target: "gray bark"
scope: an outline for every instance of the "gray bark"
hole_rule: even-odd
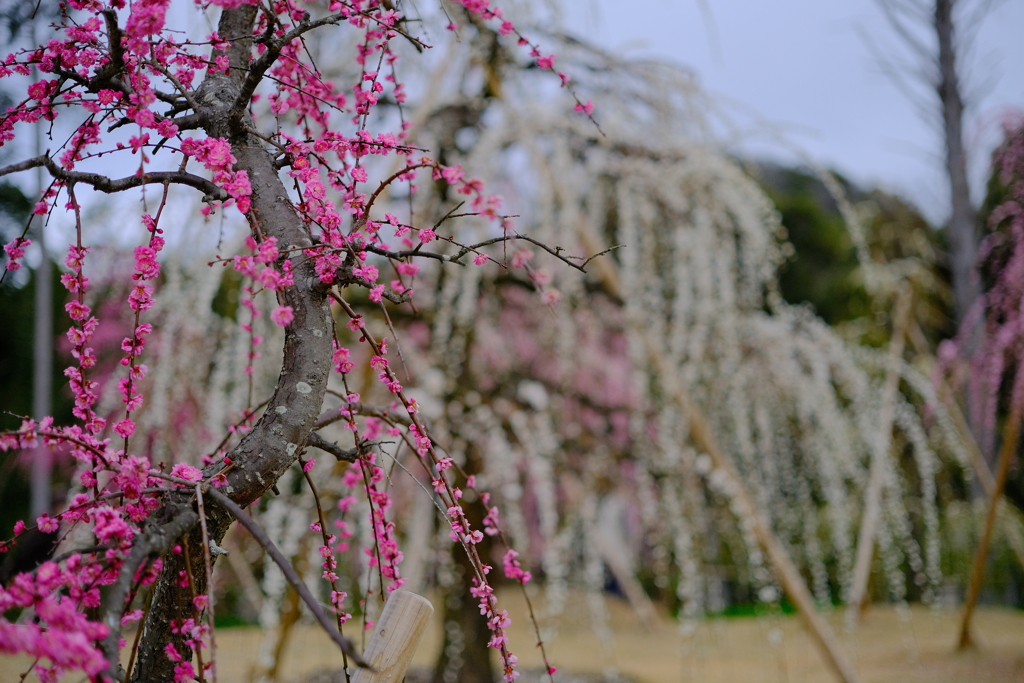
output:
[[[939,77],[935,87],[941,104],[943,128],[946,150],[945,161],[950,191],[951,213],[947,229],[957,320],[960,324],[980,293],[980,284],[975,271],[978,243],[976,215],[971,202],[967,173],[967,156],[963,139],[963,126],[964,106],[958,75],[953,11],[957,0],[935,0],[934,24],[939,48],[937,58]]]
[[[230,454],[234,467],[227,473],[228,485],[220,489],[243,508],[264,494],[296,460],[319,417],[331,365],[333,323],[324,287],[315,274],[313,261],[299,254],[293,260],[295,285],[280,293],[281,303],[294,307],[294,320],[286,329],[283,364],[275,392],[261,419]],[[232,126],[231,113],[241,90],[253,47],[252,32],[257,10],[252,4],[223,11],[217,33],[229,41],[230,74],[209,74],[197,92],[203,130],[210,136],[229,138],[238,170],[247,170],[252,187],[252,216],[264,235],[276,237],[282,250],[313,245],[312,238],[290,201],[270,155],[259,140],[245,132],[244,125],[252,126],[246,114],[241,117],[243,126]],[[170,620],[192,617],[191,590],[179,586],[177,573],[184,569],[184,553],[166,555],[146,622],[131,680],[136,683],[161,683],[173,679],[173,666],[162,650],[171,641],[186,659],[190,653],[181,636],[171,632]],[[206,582],[200,530],[193,525],[187,538],[197,590],[205,592]],[[210,499],[206,502],[209,536],[219,544],[234,517]],[[194,514],[192,497],[183,496],[154,514],[155,519]],[[209,477],[224,466],[217,462],[203,473]]]

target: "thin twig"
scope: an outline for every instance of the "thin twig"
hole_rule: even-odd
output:
[[[225,201],[231,198],[227,191],[205,178],[187,172],[171,171],[153,171],[114,180],[98,173],[70,171],[57,164],[47,153],[34,158],[0,168],[0,177],[43,166],[54,178],[70,183],[82,183],[102,192],[110,194],[150,184],[174,183],[189,186],[204,192],[207,200]]]
[[[231,513],[244,526],[278,566],[288,582],[306,604],[318,622],[344,654],[352,658],[356,665],[362,668],[370,668],[355,650],[350,640],[342,636],[334,628],[329,618],[296,571],[262,528],[233,501],[215,488],[208,488],[207,494]]]
[[[201,484],[196,483],[197,504],[200,526],[202,534],[205,566],[207,582],[207,599],[208,621],[210,628],[210,656],[212,662],[215,657],[215,645],[214,626],[215,620],[213,596],[213,574],[211,552],[211,541],[208,534],[205,509]],[[213,667],[212,682],[216,683],[216,667]]]
[[[321,503],[318,490],[306,467],[306,462],[300,454],[299,461],[301,469],[314,498],[319,522],[322,540],[325,548],[332,552],[329,536],[327,531],[326,522]],[[329,582],[332,589],[331,604],[335,607],[339,634],[343,635],[343,615],[334,600],[338,592],[336,577]],[[333,566],[328,566],[328,558],[324,557],[324,571],[333,574],[337,562],[332,553],[328,556]],[[343,667],[347,682],[349,679],[347,655],[343,652]]]
[[[362,446],[349,449],[343,449],[335,442],[328,442],[316,432],[311,432],[309,438],[307,439],[306,446],[316,448],[329,454],[334,456],[337,460],[351,463],[356,461],[361,453],[365,452]]]

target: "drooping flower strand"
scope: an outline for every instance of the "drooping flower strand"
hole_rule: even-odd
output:
[[[121,348],[126,354],[119,363],[128,368],[128,375],[120,380],[118,387],[125,405],[125,417],[112,427],[116,433],[124,439],[124,454],[128,453],[128,440],[135,430],[135,424],[130,415],[141,408],[143,400],[142,392],[135,393],[137,383],[145,377],[148,367],[137,362],[145,346],[146,338],[153,328],[150,324],[140,325],[141,313],[153,307],[153,286],[144,283],[159,278],[161,267],[157,257],[165,243],[159,223],[168,199],[169,184],[164,184],[160,203],[155,218],[146,213],[143,217],[143,223],[150,235],[148,245],[136,247],[134,252],[135,268],[132,278],[135,282],[129,295],[129,306],[134,312],[132,335],[124,339]]]
[[[402,403],[410,420],[408,431],[414,450],[428,469],[432,479],[431,485],[447,509],[447,515],[451,529],[450,535],[453,541],[461,542],[475,571],[475,585],[471,591],[478,600],[481,614],[487,617],[489,627],[494,634],[489,644],[501,653],[506,683],[511,683],[520,673],[515,669],[518,659],[509,649],[504,631],[512,623],[505,612],[497,613],[497,599],[486,577],[492,568],[482,561],[475,546],[485,537],[481,531],[473,529],[459,501],[463,495],[461,490],[452,484],[446,472],[454,464],[451,458],[438,455],[424,425],[417,415],[419,408],[418,404],[406,396],[402,386],[387,363],[380,346],[366,327],[362,319],[341,296],[332,291],[331,295],[350,319],[349,326],[362,335],[361,340],[367,343],[375,356],[376,367],[380,370],[378,378]]]
[[[373,548],[365,548],[368,572],[363,615],[365,628],[371,628],[373,623],[365,619],[369,605],[365,602],[372,593],[372,582],[373,567],[377,568],[381,601],[385,601],[385,596],[400,588],[406,582],[400,575],[398,566],[403,558],[394,533],[394,523],[386,520],[386,513],[392,504],[388,491],[379,489],[378,485],[384,477],[384,470],[375,463],[375,456],[365,445],[372,443],[379,433],[379,425],[370,425],[364,438],[361,434],[351,407],[359,402],[360,396],[349,388],[347,376],[354,366],[349,359],[349,350],[341,346],[335,338],[333,359],[334,369],[341,377],[345,392],[342,397],[346,404],[339,408],[339,416],[345,420],[345,428],[353,432],[356,459],[345,472],[342,482],[350,491],[361,483],[369,504],[369,526],[373,541]],[[347,496],[338,502],[339,510],[345,511],[355,501],[351,496]],[[344,527],[336,522],[340,532],[345,533]],[[346,594],[335,591],[342,601]],[[385,578],[391,582],[385,585]]]
[[[499,507],[494,506],[487,508],[488,512],[483,521],[484,533],[490,536],[497,536],[505,550],[503,558],[503,568],[505,576],[517,583],[526,603],[529,616],[536,640],[536,646],[539,650],[550,682],[554,683],[553,675],[558,669],[549,662],[545,643],[540,632],[540,627],[526,585],[532,578],[532,574],[522,568],[518,552],[514,550],[499,521]],[[485,507],[489,505],[491,494],[476,487],[476,475],[466,475],[459,465],[457,467],[466,480],[467,489],[474,491]]]
[[[68,188],[70,201],[75,212],[76,244],[69,246],[65,264],[72,272],[61,275],[61,281],[74,298],[64,308],[73,322],[67,334],[72,346],[72,355],[78,362],[78,368],[67,368],[64,373],[69,379],[75,399],[74,414],[90,434],[99,434],[106,421],[96,415],[91,409],[97,399],[96,391],[97,383],[86,378],[86,370],[95,366],[96,358],[94,350],[86,345],[91,339],[98,325],[96,317],[91,315],[91,310],[84,302],[89,280],[84,275],[85,256],[92,250],[82,245],[82,229],[80,207],[75,197],[74,186]]]
[[[585,115],[602,136],[606,135],[593,115],[595,107],[591,99],[584,102],[570,84],[572,80],[571,76],[555,68],[556,55],[552,54],[544,55],[536,42],[530,40],[522,34],[513,22],[504,18],[502,10],[497,7],[491,7],[488,0],[456,0],[468,10],[479,15],[486,20],[494,19],[502,21],[497,31],[500,36],[516,35],[518,46],[530,47],[530,56],[536,60],[536,66],[540,69],[556,74],[560,80],[560,86],[568,91],[575,101],[574,111]],[[457,25],[453,22],[447,28],[452,31],[457,30]]]
[[[341,550],[347,549],[347,544],[342,543],[343,547],[337,545],[338,537],[328,532],[319,492],[311,475],[310,471],[315,461],[311,460],[307,461],[301,455],[299,461],[303,474],[313,496],[316,507],[318,521],[310,527],[315,531],[320,531],[322,543],[319,549],[323,570],[322,578],[328,582],[331,588],[330,603],[335,614],[338,626],[339,633],[344,634],[344,625],[351,616],[344,612],[343,608],[346,595],[338,588],[337,563],[335,553]],[[347,655],[343,652],[343,664],[347,682],[349,680]]]
[[[42,47],[4,60],[0,77],[29,73],[33,64],[50,77],[32,84],[23,103],[0,118],[0,141],[11,140],[17,123],[37,124],[54,120],[61,106],[79,106],[89,113],[61,148],[59,163],[49,157],[33,160],[67,187],[76,218],[77,244],[69,250],[64,285],[74,296],[67,309],[73,321],[69,334],[78,366],[67,371],[76,400],[75,417],[83,424],[53,432],[52,421],[27,424],[13,440],[19,447],[31,444],[43,430],[45,442],[66,444],[82,465],[81,484],[92,489],[94,505],[85,512],[61,515],[60,521],[92,523],[94,534],[118,545],[109,555],[88,569],[89,582],[57,601],[72,611],[99,606],[97,587],[115,582],[144,518],[159,504],[161,488],[150,485],[159,475],[145,458],[129,453],[129,437],[136,433],[145,366],[138,361],[152,324],[140,316],[154,305],[152,286],[161,272],[157,257],[164,244],[158,227],[171,181],[204,191],[208,203],[203,213],[233,204],[250,219],[252,190],[245,170],[238,169],[228,140],[182,138],[182,131],[206,128],[193,89],[196,74],[205,69],[207,78],[231,74],[227,55],[205,60],[199,53],[209,46],[226,53],[235,37],[212,35],[204,41],[179,40],[166,32],[169,0],[142,0],[131,5],[123,28],[118,22],[121,0],[68,0],[68,10],[82,13],[81,20],[65,14],[59,36]],[[359,184],[369,181],[361,160],[369,154],[408,156],[413,150],[403,147],[405,125],[397,135],[367,133],[371,111],[392,82],[397,102],[401,91],[388,41],[402,34],[397,11],[333,1],[328,9],[364,32],[360,79],[354,116],[363,118],[352,138],[330,135],[330,110],[319,105],[325,101],[343,109],[345,104],[315,69],[303,66],[308,15],[288,0],[260,9],[264,31],[254,39],[269,61],[252,67],[271,68],[268,80],[276,79],[289,105],[296,109],[306,140],[294,141],[281,134],[297,172],[304,154],[337,151],[342,162],[339,172],[323,163],[313,176],[296,178],[303,216],[321,226],[330,249],[349,252],[378,302],[385,293],[367,261],[367,244],[379,244]],[[119,387],[126,410],[112,430],[125,440],[120,452],[98,438],[107,425],[94,411],[98,383],[87,371],[97,363],[91,342],[98,323],[84,300],[87,287],[80,209],[73,189],[77,181],[109,193],[161,182],[165,191],[156,218],[144,217],[150,236],[149,245],[138,247],[129,306],[134,313],[131,332],[122,347],[128,375]],[[250,310],[247,421],[253,416],[253,367],[259,343],[253,326],[259,314],[254,298],[263,290],[291,285],[287,260],[276,270],[273,242],[255,229],[260,253],[247,270],[243,306]],[[394,528],[385,518],[390,503],[376,464],[361,462],[381,565],[396,566],[401,556],[387,540]],[[209,626],[199,623],[200,604],[207,596],[193,595],[194,618],[172,625],[177,645],[194,648],[201,659],[197,673],[179,652],[174,679],[204,678],[210,670],[201,650]],[[74,170],[80,162],[122,150],[138,156],[137,174],[114,180]],[[436,455],[422,425],[414,422],[408,433],[429,454],[435,485],[450,507],[457,508],[458,493],[443,473],[450,464]],[[178,171],[158,171],[152,167],[160,150],[200,160],[213,180]],[[343,234],[341,215],[325,197],[321,171],[343,195],[346,210],[363,235]],[[474,557],[481,582],[486,570],[472,545],[478,538],[463,519],[450,519],[453,533]],[[496,199],[483,196],[479,181],[467,181],[457,188],[474,197],[478,213],[496,213]],[[201,470],[180,461],[170,471],[177,486],[203,480]],[[103,150],[101,125],[110,120],[125,131],[125,140]],[[97,676],[105,653],[109,666],[116,666],[116,652],[98,653],[94,647],[89,661],[79,667]],[[291,324],[294,311],[279,305],[269,317],[280,327]],[[394,374],[387,371],[389,390],[398,393],[409,412],[414,412]],[[185,577],[195,589],[197,557],[189,557]],[[23,256],[26,243],[16,242],[7,250],[13,263]],[[52,531],[59,522],[45,515],[36,521],[41,530]],[[46,677],[56,676],[71,659],[55,659]],[[225,468],[209,482],[216,487],[235,463],[225,461]],[[227,11],[239,8],[240,0],[214,0]],[[46,194],[44,208],[53,209],[57,192]],[[418,233],[422,245],[434,238],[429,228]],[[19,628],[0,619],[0,626],[18,636]],[[204,541],[206,572],[210,572],[209,541]],[[491,614],[500,636],[505,618]],[[503,658],[509,667],[515,660],[502,645]],[[373,349],[382,360],[386,354],[382,343]],[[51,625],[49,637],[58,639],[62,634]],[[81,493],[73,510],[90,497]],[[412,264],[406,264],[407,275],[416,275]],[[91,643],[106,636],[98,630]],[[125,610],[135,595],[129,590]],[[294,36],[276,44],[277,36]],[[390,68],[391,80],[380,75]],[[169,105],[168,114],[155,111]]]

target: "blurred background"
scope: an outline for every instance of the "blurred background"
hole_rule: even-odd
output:
[[[524,588],[506,580],[502,590],[515,622],[512,646],[535,679],[540,639],[559,676],[638,681],[837,680],[819,626],[802,627],[796,613],[822,615],[827,637],[866,681],[1024,681],[1024,471],[1019,464],[1012,386],[1020,350],[1015,326],[995,352],[989,343],[1015,314],[983,297],[1003,283],[1020,241],[1018,222],[1004,208],[1019,198],[1024,88],[1023,4],[962,0],[948,7],[952,62],[940,60],[944,34],[935,19],[941,0],[756,3],[652,0],[635,3],[511,1],[504,10],[572,79],[573,93],[594,105],[593,122],[575,110],[576,101],[524,51],[446,1],[400,4],[433,49],[421,56],[402,44],[408,103],[385,102],[379,126],[410,120],[413,144],[489,183],[520,232],[579,256],[611,250],[578,272],[534,249],[494,253],[508,268],[425,268],[415,276],[413,306],[388,307],[393,334],[402,347],[403,380],[420,403],[433,435],[477,486],[467,488],[467,507],[478,524],[497,506],[504,534],[482,546],[495,567],[518,560],[534,577]],[[240,306],[245,284],[236,272],[207,264],[239,249],[246,225],[236,216],[203,217],[193,196],[173,191],[165,224],[169,240],[147,361],[152,368],[134,446],[156,463],[193,462],[214,451],[242,412],[256,408],[277,381],[281,330]],[[452,547],[406,451],[391,443],[380,454],[389,465],[407,587],[432,597],[437,622],[418,654],[416,676],[439,683],[490,683],[497,674],[468,584],[471,569]],[[244,533],[230,533],[216,575],[223,680],[343,680],[277,569]],[[73,420],[62,369],[70,362],[58,258],[71,236],[69,217],[53,213],[21,269],[0,289],[0,428],[16,429],[26,414]],[[133,247],[142,236],[139,196],[89,196],[85,209],[97,255],[91,304],[103,320],[97,340],[103,412],[119,409],[115,372],[128,320],[123,306]],[[74,462],[58,454],[0,452],[0,530],[63,505],[78,487]],[[380,607],[367,599],[375,572],[360,549],[373,541],[366,500],[336,506],[353,493],[342,464],[321,459],[309,473],[352,547],[339,573],[357,619],[372,620]],[[313,503],[296,468],[253,513],[320,592]],[[0,182],[0,228],[6,243],[21,232],[39,189],[28,176]],[[441,217],[460,199],[439,179],[415,194],[383,194],[381,209]],[[54,19],[13,1],[0,3],[5,44],[27,44]],[[352,80],[351,46],[340,32],[309,41],[319,68],[339,82]],[[54,549],[55,535],[36,534],[2,559],[0,582],[37,563]],[[975,574],[974,651],[955,650]],[[493,236],[488,222],[469,218],[446,228],[462,242]],[[388,402],[370,371],[350,380],[367,404]],[[45,143],[26,134],[0,152],[5,165]],[[242,322],[265,338],[251,381],[243,374],[252,342]],[[187,32],[205,31],[204,19],[171,14]],[[993,532],[979,572],[972,572],[986,524]],[[393,426],[388,416],[367,418],[368,434]],[[371,316],[378,308],[354,292],[353,306]],[[379,179],[394,171],[383,161],[370,174]],[[1004,451],[1006,486],[996,484]],[[328,406],[342,405],[339,385]]]

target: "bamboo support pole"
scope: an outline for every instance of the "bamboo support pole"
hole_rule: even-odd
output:
[[[845,683],[859,683],[860,679],[827,622],[816,610],[812,596],[799,571],[757,507],[731,460],[720,447],[703,412],[694,404],[684,386],[676,385],[673,392],[674,401],[682,414],[690,423],[690,435],[695,444],[710,456],[715,467],[725,475],[731,493],[738,506],[740,515],[750,524],[755,537],[767,556],[785,591],[795,605],[812,637],[836,675]],[[621,281],[614,263],[609,257],[594,260],[595,268],[611,294],[622,299]],[[647,336],[647,351],[653,370],[663,377],[671,376],[666,361],[655,345],[654,339]],[[579,233],[582,245],[590,254],[602,251],[599,240],[585,223],[581,222]]]
[[[994,488],[991,493],[981,538],[976,552],[965,602],[958,646],[961,650],[973,647],[975,643],[971,634],[971,621],[980,592],[982,580],[997,511],[1013,457],[1016,452],[1018,444],[1021,418],[1021,409],[1014,405],[1003,432],[1003,438],[998,461]]]
[[[944,397],[944,402],[952,417],[955,424],[970,452],[973,469],[987,496],[992,497],[996,489],[996,479],[975,440],[959,407],[949,394]],[[1000,524],[1003,532],[1020,566],[1024,570],[1024,537],[1022,537],[1022,525],[1020,519],[1012,514],[1006,505],[999,505],[997,513],[997,520]],[[1000,487],[999,498],[1005,498]]]
[[[973,469],[987,496],[991,496],[995,488],[995,478],[987,463],[960,407],[954,398],[953,393],[943,378],[940,378],[939,397],[946,409],[964,445],[969,452]],[[1024,526],[1019,515],[1015,515],[1006,505],[1000,505],[998,513],[998,521],[1022,569],[1024,569]],[[931,355],[921,329],[915,322],[911,330],[911,338],[915,345],[915,351],[928,360],[930,366],[934,368],[934,359]]]
[[[399,590],[391,594],[377,623],[373,634],[362,655],[369,667],[357,669],[352,678],[352,683],[400,683],[406,674],[420,638],[433,611],[432,605],[426,598],[404,590]]]
[[[891,446],[895,403],[900,377],[899,367],[903,356],[911,309],[912,291],[908,283],[904,283],[898,291],[895,307],[893,337],[890,341],[887,372],[883,389],[879,420],[878,443],[872,453],[867,491],[858,539],[857,552],[846,617],[849,626],[856,625],[867,597],[867,588],[874,549],[876,528],[881,514],[882,491],[884,482],[885,462]]]
[[[832,669],[844,683],[858,683],[859,678],[828,623],[816,610],[813,598],[801,574],[753,501],[733,463],[719,446],[702,412],[692,402],[683,388],[677,388],[674,398],[682,413],[689,417],[691,437],[696,444],[710,456],[715,467],[727,475],[731,494],[738,505],[740,515],[750,523],[753,532],[769,559],[786,593],[794,603],[804,622]]]

